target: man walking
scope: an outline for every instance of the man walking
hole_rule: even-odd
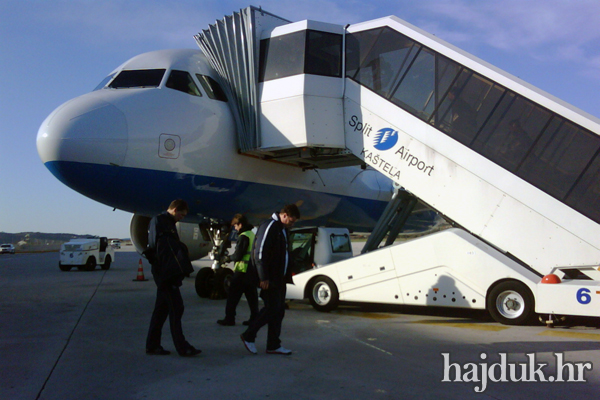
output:
[[[201,350],[196,349],[187,342],[183,334],[181,321],[184,311],[183,300],[179,289],[185,276],[189,275],[193,270],[185,244],[180,241],[176,228],[176,223],[183,219],[188,213],[188,204],[183,200],[178,199],[172,202],[166,212],[154,217],[149,224],[148,249],[145,253],[152,266],[151,270],[157,287],[157,295],[146,342],[146,353],[150,355],[167,355],[171,353],[161,346],[161,340],[162,328],[167,317],[169,318],[171,333],[175,347],[179,355],[188,357],[200,354]]]
[[[231,279],[229,291],[226,304],[226,309],[225,318],[217,321],[218,324],[225,326],[234,326],[237,306],[243,294],[245,295],[250,309],[250,317],[248,321],[244,321],[243,325],[249,325],[249,323],[255,319],[258,313],[258,297],[255,280],[250,280],[246,277],[251,258],[251,254],[255,237],[252,231],[253,227],[244,215],[240,214],[236,214],[232,220],[231,225],[238,233],[237,245],[234,254],[227,259],[235,262],[234,273]]]
[[[264,307],[260,310],[256,319],[250,323],[249,327],[241,336],[242,341],[249,352],[256,354],[255,338],[258,332],[264,325],[268,325],[267,346],[266,353],[271,354],[291,355],[292,351],[281,346],[280,336],[282,323],[285,313],[286,284],[290,276],[288,276],[290,259],[288,244],[288,231],[301,216],[297,205],[292,204],[286,206],[278,213],[274,213],[271,219],[264,222],[259,226],[256,236],[252,253],[251,274],[261,290],[260,296],[264,302]]]

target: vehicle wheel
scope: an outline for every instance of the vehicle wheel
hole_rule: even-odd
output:
[[[96,261],[95,257],[89,257],[84,267],[85,271],[92,271],[95,269],[96,265]]]
[[[104,265],[103,263],[101,267],[103,270],[107,270],[109,269],[111,265],[111,260],[112,262],[110,255],[107,255],[105,258],[105,260]]]
[[[487,297],[487,308],[493,319],[500,323],[507,325],[521,325],[531,320],[535,312],[535,303],[534,298],[529,288],[521,282],[517,281],[506,281],[500,283],[492,288]]]
[[[309,299],[311,304],[317,311],[328,312],[337,308],[339,301],[339,292],[334,282],[330,278],[323,276],[316,278],[312,285],[312,288],[309,294]]]
[[[59,262],[59,269],[62,271],[70,271],[71,269],[71,265],[63,265],[63,264]]]
[[[205,267],[200,269],[196,275],[195,280],[195,286],[196,292],[200,298],[208,298],[211,294],[213,287],[214,275],[214,271],[209,267]]]
[[[229,294],[229,289],[233,272],[230,268],[220,268],[216,270],[214,275],[213,288],[211,295],[211,299],[222,299],[227,298],[228,292]]]

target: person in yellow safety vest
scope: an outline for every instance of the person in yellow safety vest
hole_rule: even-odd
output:
[[[243,325],[248,325],[250,321],[254,320],[258,313],[258,295],[256,286],[248,279],[246,274],[250,260],[250,256],[255,236],[252,231],[253,227],[248,221],[246,217],[240,214],[236,214],[233,218],[231,224],[234,229],[238,232],[238,238],[235,252],[229,259],[229,261],[234,261],[234,273],[232,277],[226,305],[225,318],[217,321],[218,324],[225,326],[234,326],[237,306],[243,293],[245,295],[250,309],[250,316],[249,320],[245,321]]]

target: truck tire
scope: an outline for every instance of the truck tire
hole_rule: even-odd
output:
[[[91,271],[95,270],[96,265],[96,261],[95,257],[91,256],[87,259],[84,269],[87,271]]]
[[[309,295],[309,300],[311,304],[317,311],[324,312],[328,312],[336,309],[339,303],[339,292],[334,282],[329,278],[324,276],[320,276],[313,281]]]
[[[59,263],[59,269],[62,271],[70,271],[71,269],[71,265],[65,265],[60,262]]]
[[[522,325],[530,321],[535,313],[535,301],[530,289],[524,283],[517,281],[512,280],[502,282],[496,285],[490,290],[486,300],[487,304],[487,309],[493,319],[500,323],[507,325]]]
[[[203,298],[207,298],[211,295],[213,287],[214,275],[214,271],[209,267],[205,267],[200,269],[196,275],[195,282],[195,290],[199,297]]]
[[[110,266],[111,266],[111,262],[112,260],[110,255],[107,255],[105,258],[105,260],[104,264],[101,265],[101,268],[104,270],[109,270]]]

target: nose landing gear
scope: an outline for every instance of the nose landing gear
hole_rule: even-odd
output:
[[[195,287],[197,295],[202,298],[219,299],[226,298],[229,291],[230,282],[233,271],[225,266],[228,256],[228,249],[231,245],[230,236],[230,226],[222,221],[210,220],[209,222],[201,224],[201,229],[205,229],[212,242],[213,247],[209,254],[209,258],[213,261],[211,267],[205,267],[200,269],[197,274],[195,280]]]

